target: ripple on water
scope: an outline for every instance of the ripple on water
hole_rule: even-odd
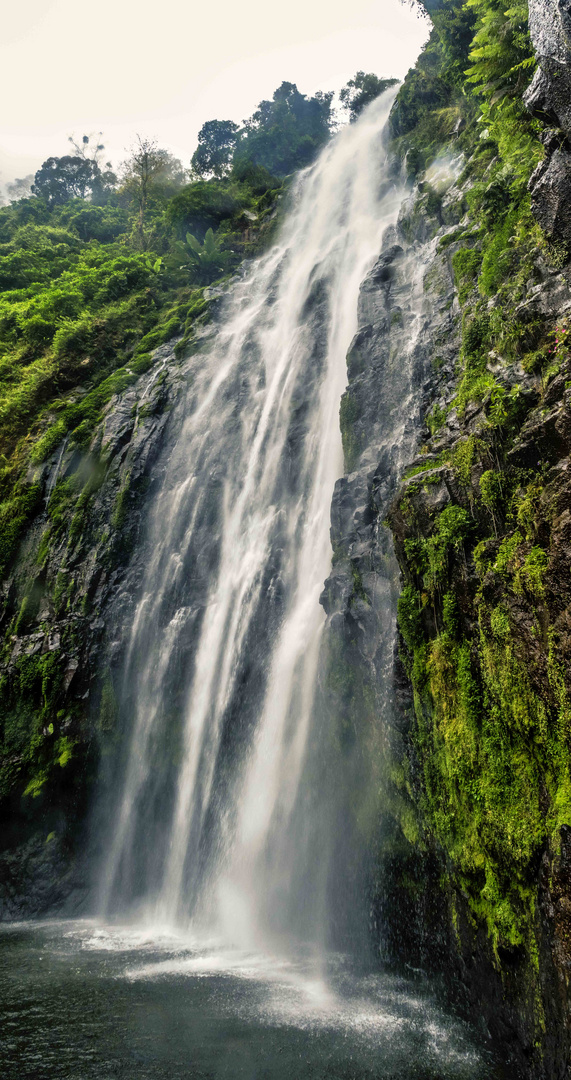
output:
[[[445,1014],[421,988],[388,974],[355,972],[342,956],[331,956],[320,966],[306,956],[286,957],[226,948],[219,942],[174,933],[167,928],[110,926],[85,921],[14,925],[0,929],[0,1020],[3,1037],[0,1052],[0,1075],[7,1080],[173,1080],[341,1080],[480,1080],[499,1077],[465,1025]]]

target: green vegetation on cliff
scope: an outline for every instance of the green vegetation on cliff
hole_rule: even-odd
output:
[[[571,825],[571,688],[567,615],[571,601],[565,516],[569,494],[564,462],[571,448],[566,419],[571,368],[567,321],[557,311],[567,286],[556,272],[568,267],[569,251],[546,240],[532,214],[527,184],[543,154],[542,125],[527,112],[521,98],[535,71],[524,3],[506,8],[493,0],[470,0],[465,4],[444,2],[432,13],[434,28],[425,52],[400,93],[394,115],[395,142],[411,174],[429,186],[432,162],[463,153],[463,171],[456,185],[460,225],[445,232],[438,248],[453,269],[459,303],[459,352],[453,400],[436,402],[426,420],[430,435],[395,504],[390,518],[406,583],[398,605],[403,659],[413,687],[415,719],[411,753],[419,769],[400,772],[404,835],[425,850],[436,850],[446,870],[452,922],[457,904],[466,905],[475,930],[485,926],[498,967],[504,974],[519,962],[525,967],[538,1033],[543,1023],[537,978],[539,878],[543,858],[556,878],[562,827]],[[559,948],[568,951],[568,928],[562,927]],[[416,808],[416,828],[410,828],[410,804]]]
[[[141,178],[137,174],[137,151],[127,167],[124,185],[107,192],[104,206],[69,195],[31,197],[0,209],[0,450],[3,456],[0,477],[0,563],[6,569],[18,538],[17,520],[22,526],[34,508],[30,485],[23,478],[28,461],[39,463],[68,435],[83,447],[106,401],[150,365],[152,349],[175,336],[186,337],[196,319],[205,316],[201,287],[229,272],[248,252],[256,250],[280,184],[267,174],[257,175],[255,186],[247,178],[201,181],[185,185],[180,169],[176,181],[163,175],[164,155],[147,144],[146,155],[154,158],[154,173],[147,177],[143,221],[141,226]],[[189,240],[179,242],[180,228]]]

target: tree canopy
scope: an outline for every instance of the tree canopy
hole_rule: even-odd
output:
[[[99,167],[94,161],[77,156],[49,157],[36,172],[32,189],[34,194],[45,199],[50,206],[60,205],[75,197],[84,199],[90,195],[100,175]]]
[[[334,123],[332,104],[333,92],[317,93],[312,98],[302,94],[294,83],[284,82],[275,91],[271,101],[264,100],[239,132],[234,155],[234,164],[250,160],[255,165],[262,166],[275,176],[282,177],[297,169],[309,165],[329,137]]]
[[[358,71],[340,92],[340,100],[344,108],[348,110],[350,121],[355,121],[365,107],[388,88],[396,84],[398,80],[394,78],[380,78],[375,74]]]
[[[185,182],[187,177],[180,161],[164,149],[159,148],[155,140],[137,136],[137,141],[132,149],[131,154],[123,166],[122,191],[134,202],[138,209],[136,231],[139,247],[143,250],[149,245],[145,229],[148,208],[151,201],[165,203]]]
[[[216,120],[210,120],[203,125],[198,136],[198,146],[191,160],[191,167],[196,175],[203,178],[209,176],[219,178],[228,172],[236,145],[239,128],[237,124],[229,120],[222,121]]]

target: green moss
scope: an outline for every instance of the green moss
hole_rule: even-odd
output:
[[[55,751],[55,761],[60,768],[64,768],[69,762],[72,759],[74,743],[66,736],[61,736],[57,741]]]
[[[41,499],[41,489],[39,484],[19,484],[14,488],[12,497],[0,503],[0,575],[4,573],[16,553],[23,532],[40,505]]]
[[[479,484],[482,500],[485,506],[492,510],[499,507],[502,501],[503,496],[501,474],[493,469],[489,469],[484,472],[480,478]]]
[[[114,528],[119,529],[125,524],[127,517],[130,498],[130,476],[127,475],[119,492],[118,493],[112,513],[111,522]]]
[[[541,599],[545,596],[544,578],[548,565],[548,557],[546,553],[541,547],[535,546],[526,556],[522,565],[515,575],[513,587],[515,592],[522,593],[525,588],[534,598]]]
[[[523,538],[520,532],[516,530],[513,534],[503,539],[498,550],[494,566],[496,572],[504,577],[514,573],[521,566],[521,557],[520,550],[523,543]]]
[[[398,600],[398,621],[399,629],[405,642],[411,653],[422,643],[423,637],[422,631],[421,612],[422,604],[420,594],[410,585],[406,585]]]
[[[477,458],[478,446],[478,442],[474,436],[470,436],[457,443],[450,457],[451,466],[458,480],[462,486],[466,488],[470,486],[471,482],[472,468]]]
[[[469,248],[462,248],[453,255],[452,264],[460,303],[464,304],[473,288],[476,282],[482,263],[482,256],[479,251]]]
[[[436,403],[426,417],[426,423],[432,435],[436,434],[444,424],[446,419],[446,409],[440,406]]]
[[[403,477],[403,482],[410,479],[436,469],[449,460],[449,456],[448,452],[444,452],[429,460],[422,464],[408,468]],[[436,483],[440,481],[440,477],[437,475],[431,480],[427,477],[425,483],[435,482]],[[410,486],[407,490],[410,492]]]
[[[413,802],[421,828],[417,838],[400,803],[393,804],[411,843],[421,846],[427,836],[442,852],[448,881],[443,890],[467,901],[475,927],[485,926],[500,969],[525,961],[531,1001],[535,1003],[538,1039],[545,1027],[535,935],[538,866],[543,853],[557,853],[561,825],[571,822],[571,716],[567,657],[548,621],[559,617],[565,594],[554,614],[549,541],[552,513],[539,474],[530,475],[512,465],[509,452],[534,401],[533,394],[503,378],[501,365],[520,361],[526,373],[541,372],[543,389],[569,359],[566,326],[555,330],[550,320],[523,307],[531,284],[542,280],[536,256],[550,254],[530,211],[527,181],[543,153],[537,122],[526,111],[521,96],[535,69],[524,3],[507,8],[477,0],[462,9],[437,4],[432,36],[414,75],[406,78],[400,118],[410,122],[397,133],[400,140],[415,140],[414,172],[418,173],[435,154],[445,152],[446,138],[433,141],[428,122],[455,99],[455,86],[466,91],[465,69],[475,90],[456,144],[466,154],[462,182],[468,218],[438,244],[444,259],[453,244],[452,267],[462,314],[462,338],[454,406],[463,434],[448,458],[463,504],[471,508],[462,521],[435,516],[429,536],[430,502],[421,500],[422,470],[399,503],[406,584],[398,609],[405,664],[412,680],[416,722],[412,760],[421,764],[422,779],[408,791],[400,774],[393,779],[403,801]],[[429,416],[427,421],[433,434],[442,418]],[[416,222],[407,222],[411,236]]]
[[[459,620],[457,599],[453,591],[449,591],[443,596],[442,605],[442,620],[445,633],[452,639],[457,637],[459,626]]]
[[[523,489],[519,488],[515,492],[513,500],[513,508],[519,528],[523,530],[527,540],[533,540],[538,530],[541,515],[540,508],[543,486],[539,480],[535,479]]]
[[[40,463],[50,456],[63,440],[64,440],[67,430],[64,420],[60,420],[50,426],[43,436],[35,443],[30,454],[30,460],[34,463]]]
[[[500,640],[481,631],[481,663],[476,660],[468,641],[454,642],[447,630],[432,642],[426,661],[426,677],[419,691],[424,706],[417,710],[421,754],[425,780],[424,813],[455,865],[475,916],[486,923],[495,949],[517,946],[531,933],[527,901],[531,892],[531,864],[546,832],[540,805],[539,770],[528,746],[531,726],[541,730],[544,714],[509,643],[509,627],[498,612],[495,618],[495,631],[501,630]]]

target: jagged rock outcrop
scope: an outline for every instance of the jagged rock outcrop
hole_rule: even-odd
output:
[[[538,165],[529,182],[533,211],[546,236],[555,241],[571,244],[571,9],[568,0],[529,0],[529,25],[531,37],[538,61],[536,73],[524,99],[529,110],[548,127],[543,137],[546,152],[544,160]]]

